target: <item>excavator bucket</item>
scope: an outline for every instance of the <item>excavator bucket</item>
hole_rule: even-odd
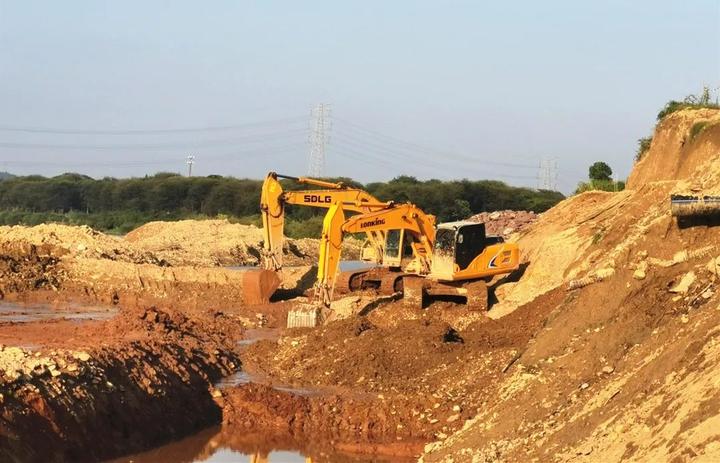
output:
[[[287,324],[287,328],[310,327],[314,327],[320,324],[320,310],[318,306],[313,304],[302,304],[291,309],[288,313]]]
[[[670,203],[672,216],[679,217],[692,217],[720,215],[720,196],[677,195],[671,195],[671,199]]]
[[[246,270],[241,270],[242,274],[242,278],[241,282],[242,286],[243,302],[249,305],[256,305],[269,303],[270,298],[281,284],[280,278],[276,272],[264,269],[248,269]]]

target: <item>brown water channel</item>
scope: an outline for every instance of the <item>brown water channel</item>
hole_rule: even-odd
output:
[[[246,462],[255,463],[385,463],[393,462],[408,463],[416,461],[415,457],[382,456],[367,454],[349,454],[335,451],[330,441],[326,442],[320,441],[304,442],[296,440],[279,440],[260,431],[255,434],[249,434],[246,429],[235,431],[231,425],[213,427],[181,440],[144,452],[112,460],[105,463],[197,463],[201,462],[216,463]],[[217,381],[215,387],[222,389],[235,387],[250,383],[264,383],[263,378],[241,371]],[[245,337],[239,344],[246,346],[261,340],[276,339],[280,336],[280,329],[251,329],[246,331]],[[273,384],[273,388],[286,393],[308,396],[324,394],[321,389],[299,388]]]
[[[214,463],[233,463],[237,462],[260,463],[385,463],[393,462],[402,463],[414,462],[416,458],[405,458],[394,456],[382,457],[378,456],[345,454],[326,450],[318,450],[318,446],[322,448],[322,442],[293,442],[265,441],[262,434],[252,435],[234,433],[232,429],[218,426],[204,430],[192,436],[149,451],[113,460],[105,463],[197,463],[201,462]]]
[[[72,303],[67,303],[58,306],[47,304],[25,304],[12,302],[0,301],[0,322],[25,323],[52,320],[71,320],[79,322],[93,320],[107,320],[113,318],[118,312],[117,307],[107,307],[89,306]]]

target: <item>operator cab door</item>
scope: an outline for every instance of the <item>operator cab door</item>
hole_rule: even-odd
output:
[[[489,243],[486,235],[484,223],[464,225],[458,228],[456,236],[456,242],[455,261],[460,271],[467,269],[475,258],[483,252]]]
[[[431,276],[444,280],[452,280],[452,276],[455,270],[455,252],[456,232],[456,228],[438,228],[436,231],[436,238],[433,252],[433,256],[431,266]]]
[[[383,259],[383,265],[389,267],[399,267],[404,268],[413,258],[413,250],[410,244],[412,237],[402,229],[390,230],[386,233],[386,242]]]
[[[484,223],[478,223],[437,229],[431,272],[432,276],[444,280],[451,280],[457,271],[462,271],[468,268],[476,257],[483,253],[486,247],[492,240],[486,237]]]

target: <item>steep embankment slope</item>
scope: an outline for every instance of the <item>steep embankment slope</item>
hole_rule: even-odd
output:
[[[574,196],[549,211],[519,239],[528,266],[518,282],[497,289],[502,302],[491,309],[499,317],[526,303],[523,310],[548,310],[538,295],[553,290],[565,293],[560,303],[551,309],[546,321],[500,379],[499,392],[463,429],[441,442],[427,446],[423,461],[434,461],[717,461],[720,457],[720,390],[717,385],[720,338],[720,298],[716,287],[720,252],[720,228],[704,225],[681,228],[669,214],[668,194],[693,187],[701,193],[711,191],[720,176],[720,164],[716,159],[720,133],[711,123],[693,137],[689,135],[696,122],[716,118],[720,111],[682,111],[668,117],[658,127],[652,146],[631,176],[632,189],[617,194],[593,192]]]
[[[653,135],[651,146],[649,150],[635,166],[628,179],[627,185],[628,189],[637,189],[646,183],[667,180],[692,180],[697,173],[698,168],[715,160],[720,152],[720,110],[712,109],[700,109],[698,110],[684,110],[673,113],[659,122]]]

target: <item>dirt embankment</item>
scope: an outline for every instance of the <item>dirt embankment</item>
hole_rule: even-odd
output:
[[[225,268],[218,265],[243,265],[257,261],[252,255],[260,255],[261,242],[257,239],[261,232],[255,227],[229,224],[225,221],[185,221],[177,223],[149,224],[131,233],[127,239],[105,235],[89,228],[60,225],[42,225],[34,227],[0,227],[0,295],[8,299],[82,300],[107,304],[126,303],[133,306],[138,301],[165,306],[181,304],[188,307],[207,306],[226,308],[266,302],[264,297],[254,298],[246,288],[256,286],[242,270]],[[310,266],[290,267],[282,275],[282,292],[285,297],[306,290],[312,270]],[[287,253],[289,261],[314,263],[317,258],[317,240],[302,240],[302,251],[299,242],[289,240]],[[263,281],[269,285],[276,276],[267,274]]]
[[[150,222],[125,235],[125,241],[137,249],[143,250],[159,257],[174,266],[255,266],[260,265],[263,236],[262,230],[252,225],[233,224],[225,220],[186,220],[174,222]],[[317,262],[318,245],[316,240],[308,239],[295,240],[287,238],[284,249],[284,260],[288,266],[313,265]]]
[[[98,461],[184,436],[221,421],[223,411],[212,399],[210,383],[240,366],[231,337],[237,337],[238,324],[228,317],[195,315],[191,318],[177,311],[148,309],[124,309],[116,319],[106,322],[91,322],[80,325],[59,321],[21,325],[0,323],[0,335],[5,343],[32,347],[3,347],[0,351],[0,397],[3,409],[3,421],[0,427],[0,458],[4,461]]]
[[[720,110],[712,109],[689,109],[672,113],[659,122],[654,132],[650,148],[635,166],[628,179],[627,187],[631,189],[637,189],[650,182],[669,180],[695,180],[698,168],[717,159],[720,146]]]
[[[663,146],[665,138],[685,133],[697,120],[703,120],[709,114],[685,112],[662,122],[644,165],[642,160],[632,178],[635,189],[619,193],[586,193],[570,198],[544,214],[537,223],[519,238],[527,264],[521,277],[501,292],[506,297],[490,311],[498,317],[537,306],[537,295],[549,291],[561,291],[566,295],[509,369],[498,379],[498,397],[449,439],[427,446],[423,461],[432,462],[551,460],[555,461],[713,461],[720,458],[720,431],[716,424],[719,395],[712,386],[718,367],[715,354],[720,318],[717,273],[720,250],[720,229],[706,224],[682,227],[670,216],[669,194],[688,185],[685,169],[656,171],[650,168],[655,157],[668,156],[669,166],[681,164],[688,145]],[[697,149],[687,161],[704,188],[720,175],[714,152]],[[712,131],[699,134],[695,144],[712,135]]]

